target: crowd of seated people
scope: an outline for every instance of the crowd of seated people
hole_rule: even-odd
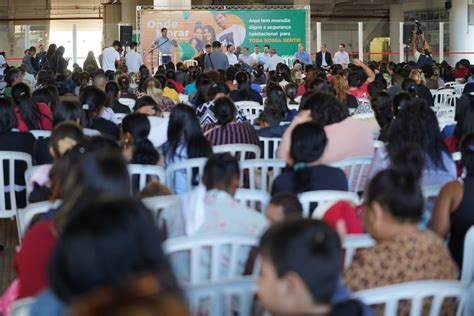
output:
[[[352,292],[410,281],[459,279],[466,233],[474,223],[470,193],[470,177],[474,176],[474,96],[467,93],[459,98],[451,123],[441,130],[431,90],[444,87],[445,82],[465,81],[467,92],[472,81],[469,63],[463,60],[453,69],[446,63],[364,63],[356,59],[352,64],[321,67],[298,60],[291,66],[281,63],[267,73],[261,65],[236,64],[219,71],[179,63],[160,65],[154,74],[145,64],[130,73],[126,64],[105,52],[99,64],[91,53],[82,68],[76,64],[70,72],[63,48],[52,44],[35,68],[7,66],[0,98],[0,157],[4,151],[21,152],[32,156],[33,165],[39,166],[26,184],[23,173],[15,174],[15,183],[5,182],[1,192],[10,204],[8,190],[18,190],[19,207],[38,202],[51,201],[50,211],[35,217],[24,234],[14,260],[16,279],[0,300],[0,313],[17,298],[37,297],[31,315],[109,315],[114,311],[141,310],[134,315],[189,315],[185,292],[189,281],[190,255],[166,255],[159,243],[178,238],[203,236],[210,233],[246,235],[261,241],[258,250],[239,251],[239,274],[249,270],[247,257],[261,256],[261,273],[258,280],[258,308],[280,315],[372,315],[381,313],[350,297]],[[269,203],[249,207],[237,201],[238,189],[245,186],[250,175],[240,169],[239,159],[228,153],[213,154],[214,145],[249,144],[262,148],[262,157],[247,153],[246,160],[263,158],[262,137],[282,139],[269,157],[287,165],[268,188]],[[322,219],[303,219],[303,208],[297,197],[300,193],[322,190],[350,192],[349,174],[332,164],[360,156],[373,161],[364,173],[365,185],[360,191],[361,204],[334,203]],[[193,167],[191,184],[185,170],[174,171],[170,188],[164,178],[151,177],[140,193],[134,186],[134,178],[129,175],[128,164],[168,167],[196,158],[207,160],[201,174]],[[342,240],[350,233],[368,233],[376,245],[358,251],[349,267],[343,267]],[[153,214],[141,203],[141,197],[175,195],[178,200]],[[422,189],[432,185],[442,188],[433,208],[427,209]],[[249,118],[245,107],[247,102],[261,106],[257,120]],[[199,261],[201,278],[208,279],[210,258]],[[49,137],[35,139],[34,131],[52,131]],[[225,270],[229,251],[221,253],[221,270]],[[455,304],[444,304],[443,313],[454,314]],[[461,151],[462,159],[456,163],[450,154]],[[409,304],[401,303],[399,313],[409,311]],[[116,70],[103,71],[104,62]],[[119,42],[107,49],[120,50]],[[374,139],[384,144],[375,149]],[[34,57],[35,49],[27,53]]]

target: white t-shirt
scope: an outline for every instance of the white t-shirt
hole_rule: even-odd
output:
[[[227,29],[224,30],[217,35],[217,38],[219,42],[223,45],[233,44],[235,46],[241,46],[244,41],[246,35],[246,31],[245,28],[239,25],[233,25]]]
[[[163,118],[151,116],[148,116],[148,117],[150,124],[150,132],[148,138],[152,143],[154,147],[158,147],[165,143],[167,140],[167,133],[169,121],[169,118]]]
[[[138,73],[139,71],[140,66],[143,65],[143,61],[141,55],[137,52],[133,50],[126,53],[125,58],[125,62],[127,66],[129,74],[130,73]]]
[[[109,48],[104,49],[103,53],[102,62],[102,67],[104,71],[113,70],[111,71],[116,71],[115,62],[116,61],[120,60],[120,55],[115,48],[111,47],[107,47]]]

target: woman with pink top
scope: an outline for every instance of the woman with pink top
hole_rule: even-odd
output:
[[[279,158],[286,160],[291,166],[293,163],[289,154],[291,145],[291,135],[294,128],[299,124],[311,121],[315,121],[324,127],[328,140],[325,150],[321,159],[321,163],[328,164],[342,160],[350,157],[373,156],[374,151],[372,134],[370,128],[360,121],[349,116],[348,108],[337,100],[335,96],[326,93],[316,92],[304,97],[298,114],[287,129],[283,135],[281,144],[279,150]]]

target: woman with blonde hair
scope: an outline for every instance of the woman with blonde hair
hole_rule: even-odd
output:
[[[336,98],[343,104],[344,104],[349,108],[357,108],[358,106],[357,99],[353,96],[345,92],[348,90],[348,86],[347,81],[343,76],[339,75],[335,75],[330,81],[330,84],[334,90]]]
[[[409,78],[415,81],[417,85],[425,85],[426,81],[424,74],[421,69],[414,69],[410,71]]]

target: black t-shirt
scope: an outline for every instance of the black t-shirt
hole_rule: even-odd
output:
[[[47,137],[49,138],[41,138],[36,141],[36,144],[34,154],[36,165],[49,164],[53,163],[53,159],[50,154],[49,149],[49,139],[51,138]]]
[[[120,130],[118,126],[112,122],[100,117],[95,117],[91,119],[89,123],[88,128],[97,130],[103,134],[106,134],[103,136],[109,136],[113,138],[115,140],[119,140],[120,136]]]
[[[120,103],[118,100],[115,100],[114,103],[113,108],[112,108],[115,113],[122,113],[127,114],[131,113],[131,111],[129,107]]]
[[[345,173],[341,169],[324,165],[316,165],[318,166],[307,167],[306,171],[310,176],[310,182],[307,191],[324,190],[331,190],[348,191],[348,185]],[[272,195],[281,192],[301,193],[300,192],[296,192],[294,187],[297,180],[295,177],[295,172],[291,171],[291,172],[284,173],[278,176],[273,183],[272,188]]]

